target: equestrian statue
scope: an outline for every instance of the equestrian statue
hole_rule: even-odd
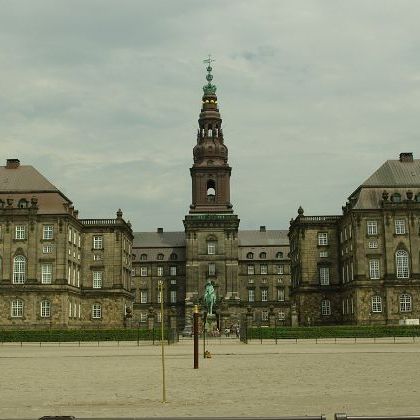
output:
[[[212,282],[208,280],[205,287],[204,298],[204,302],[207,309],[208,316],[209,315],[213,315],[213,307],[216,302],[216,295]]]

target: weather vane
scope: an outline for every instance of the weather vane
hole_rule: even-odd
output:
[[[207,68],[206,69],[208,74],[206,76],[206,80],[208,81],[207,85],[203,86],[203,90],[205,94],[212,94],[214,95],[216,91],[216,86],[211,83],[213,76],[211,73],[212,70],[211,63],[215,61],[216,60],[212,59],[210,54],[209,54],[207,59],[203,60],[203,63],[207,64]]]

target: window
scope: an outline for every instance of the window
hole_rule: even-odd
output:
[[[248,258],[246,259],[253,259],[254,258],[254,254],[252,252],[248,252],[246,257]]]
[[[320,267],[319,270],[320,280],[320,284],[323,285],[328,285],[330,284],[329,273],[329,267]]]
[[[400,250],[396,252],[396,277],[399,278],[409,278],[409,261],[408,254],[405,250]]]
[[[277,268],[277,274],[283,274],[284,272],[284,266],[282,265],[278,265]]]
[[[43,239],[46,240],[53,239],[53,225],[44,225],[43,228]]]
[[[277,260],[278,259],[282,259],[283,257],[283,252],[277,252],[276,255]]]
[[[145,261],[146,259],[147,261],[147,254],[141,254],[140,259],[141,260]]]
[[[162,321],[162,315],[160,311],[156,313],[156,321],[157,323],[161,323]]]
[[[261,316],[261,320],[264,321],[268,321],[268,311],[262,311]]]
[[[157,260],[163,260],[164,258],[164,254],[160,253],[157,255]]]
[[[140,268],[140,276],[142,276],[143,277],[148,275],[148,272],[147,267],[143,266],[141,267]]]
[[[372,259],[370,260],[369,261],[369,275],[370,279],[379,279],[380,277],[380,269],[379,260],[377,259]]]
[[[326,232],[318,232],[318,245],[328,245],[328,233]]]
[[[265,265],[260,265],[260,274],[266,275],[268,273],[268,269],[267,265],[263,264]]]
[[[97,288],[102,288],[103,280],[103,272],[101,271],[93,271],[93,288],[99,289]]]
[[[253,289],[248,289],[248,301],[250,302],[254,302],[255,300],[255,290]]]
[[[376,240],[372,240],[368,242],[368,245],[369,249],[374,249],[378,248],[378,242]]]
[[[405,220],[403,219],[396,219],[395,222],[395,234],[400,235],[404,234],[406,233]]]
[[[177,301],[177,291],[175,290],[171,290],[170,293],[170,303],[176,303]]]
[[[261,301],[263,302],[267,302],[268,300],[268,289],[264,289],[266,288],[262,289],[261,290]]]
[[[43,301],[41,301],[40,310],[40,316],[43,318],[47,318],[51,316],[51,305],[49,301],[45,300]]]
[[[325,251],[320,251],[319,256],[321,257],[319,258],[324,258],[328,257],[328,251],[323,250]]]
[[[266,254],[267,256],[266,252],[261,252],[260,255],[260,259],[266,259]]]
[[[147,320],[147,313],[145,312],[141,312],[140,315],[140,322],[146,322]]]
[[[11,301],[11,317],[15,318],[19,318],[23,317],[23,301],[19,299],[18,299]]]
[[[401,202],[401,195],[398,193],[394,193],[391,197],[391,201],[395,203],[397,203]]]
[[[209,263],[208,266],[208,275],[213,276],[216,274],[216,267],[215,263]]]
[[[52,264],[42,264],[41,267],[41,283],[44,284],[51,284],[52,282]]]
[[[101,261],[103,258],[102,254],[94,254],[93,256],[93,260],[96,261]]]
[[[284,301],[285,299],[285,290],[282,288],[278,288],[277,291],[277,300],[280,301]]]
[[[44,254],[51,253],[53,248],[54,247],[50,244],[45,244],[47,245],[43,245],[43,252]]]
[[[279,311],[278,314],[278,318],[280,321],[284,321],[285,319],[285,315],[284,311]]]
[[[73,237],[73,243],[76,247],[77,243],[77,233],[79,232],[75,231]]]
[[[18,204],[18,208],[27,208],[28,206],[28,201],[26,199],[23,199],[19,200]]]
[[[330,300],[329,300],[326,299],[321,301],[321,315],[326,316],[332,315],[331,314],[331,305]]]
[[[101,305],[98,303],[96,303],[92,305],[92,318],[95,319],[100,319],[102,316]]]
[[[161,276],[159,277],[163,276],[163,268],[162,266],[158,266],[157,269],[157,276]]]
[[[13,271],[13,283],[16,284],[22,284],[25,282],[26,274],[26,258],[23,256],[19,255],[14,258]]]
[[[376,235],[378,234],[378,230],[377,221],[367,221],[367,234],[370,235]]]
[[[70,226],[68,229],[68,240],[71,244],[72,240],[72,230]]]
[[[178,257],[176,253],[171,253],[170,256],[170,260],[174,261],[178,259]]]
[[[170,284],[174,285],[178,284],[177,283],[176,279],[171,279],[170,282]]]
[[[101,236],[93,236],[93,249],[103,249],[103,237]]]
[[[177,274],[177,267],[175,266],[171,266],[170,269],[170,275],[172,276],[176,276]]]
[[[18,240],[22,240],[26,239],[26,226],[22,225],[19,225],[15,226],[15,239]]]
[[[140,303],[147,303],[148,301],[148,291],[146,290],[141,290],[140,293]]]
[[[248,275],[254,275],[255,271],[254,265],[250,264],[249,264],[247,268],[247,271]]]
[[[216,242],[214,241],[208,241],[207,244],[207,251],[208,255],[215,255],[216,253]]]
[[[381,296],[376,295],[374,296],[373,296],[371,300],[371,304],[372,312],[375,313],[381,313],[382,311],[382,300]]]
[[[407,294],[401,294],[400,297],[399,302],[400,300],[400,312],[411,312],[412,308],[412,302],[411,295]]]

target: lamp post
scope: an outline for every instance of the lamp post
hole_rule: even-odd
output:
[[[162,370],[162,402],[165,403],[166,401],[166,391],[165,370],[164,346],[164,306],[163,304],[164,300],[164,296],[163,292],[164,288],[164,284],[163,280],[159,280],[158,284],[159,286],[160,300],[161,322],[161,348]]]
[[[198,347],[199,347],[198,333],[199,315],[198,306],[196,305],[194,306],[193,317],[193,327],[194,347],[194,369],[198,369],[199,367]]]

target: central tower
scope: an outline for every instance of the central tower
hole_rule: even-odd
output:
[[[219,111],[215,85],[211,83],[213,79],[211,63],[212,59],[204,60],[207,65],[207,83],[203,88],[202,104],[198,122],[197,143],[194,147],[193,154],[194,163],[190,170],[192,181],[192,201],[189,212],[184,221],[186,236],[186,316],[187,319],[193,303],[199,303],[204,291],[206,282],[210,280],[215,288],[217,298],[216,309],[223,319],[229,316],[228,306],[239,303],[238,266],[238,234],[239,220],[237,216],[233,214],[233,209],[230,199],[230,182],[231,168],[228,163],[228,150],[224,142],[221,117]],[[224,314],[220,313],[223,306]]]

